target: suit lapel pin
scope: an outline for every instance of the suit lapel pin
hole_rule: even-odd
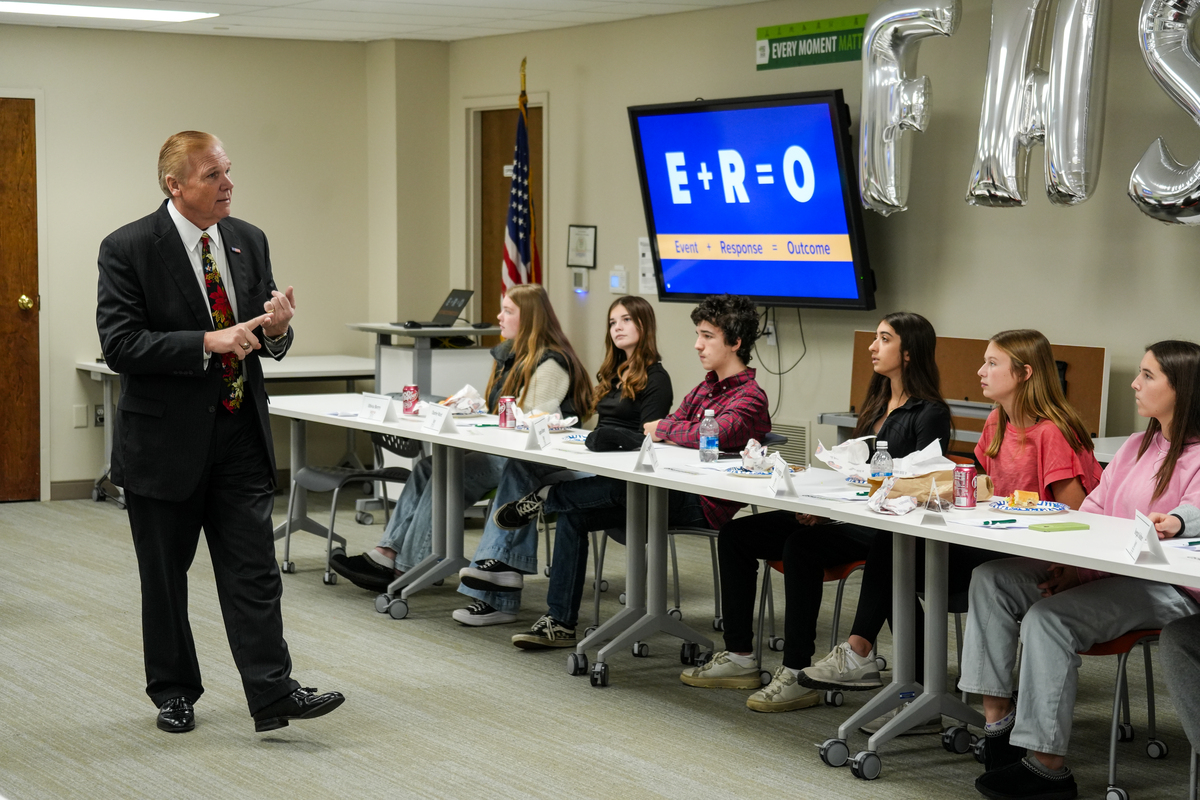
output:
[[[233,253],[241,254],[241,249],[237,247],[232,247],[230,248]]]

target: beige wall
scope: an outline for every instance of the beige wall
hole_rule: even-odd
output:
[[[1197,158],[1200,131],[1155,85],[1137,51],[1137,0],[1116,0],[1113,20],[1104,161],[1097,197],[1077,209],[1054,208],[1043,198],[1040,146],[1031,171],[1031,204],[1014,210],[972,208],[963,202],[975,145],[990,31],[990,4],[969,1],[956,36],[924,41],[919,63],[934,85],[931,129],[916,139],[909,211],[887,218],[866,214],[870,253],[880,288],[877,312],[803,311],[808,356],[783,382],[782,421],[814,421],[819,412],[845,409],[849,402],[850,340],[855,328],[872,328],[882,313],[905,308],[927,315],[942,335],[985,338],[1004,328],[1032,326],[1042,329],[1052,341],[1105,346],[1113,353],[1108,433],[1127,434],[1138,425],[1128,385],[1145,344],[1166,337],[1200,338],[1194,321],[1200,278],[1195,266],[1200,231],[1166,226],[1143,217],[1124,195],[1130,170],[1156,136],[1164,135],[1179,159]],[[550,290],[576,344],[591,366],[598,363],[607,304],[607,270],[617,263],[636,269],[636,238],[646,234],[626,111],[628,105],[842,87],[857,127],[861,62],[762,72],[754,71],[755,28],[871,10],[871,1],[852,8],[833,0],[792,0],[672,15],[610,24],[457,42],[450,47],[450,102],[515,93],[517,64],[527,55],[529,90],[548,93],[548,244],[545,260]],[[660,341],[679,396],[699,380],[686,305],[658,304]],[[564,261],[566,225],[573,222],[598,225],[598,269],[586,300],[570,294]],[[451,270],[462,268],[465,194],[465,120],[453,119],[451,127]],[[760,346],[758,364],[793,363],[801,349],[794,311],[780,311],[782,350]],[[774,400],[779,394],[777,379],[759,370],[759,379]],[[829,443],[833,429],[816,428],[816,434]]]

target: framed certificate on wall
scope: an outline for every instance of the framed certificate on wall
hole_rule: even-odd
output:
[[[584,225],[569,225],[567,267],[579,268],[596,269],[596,245],[597,227]]]

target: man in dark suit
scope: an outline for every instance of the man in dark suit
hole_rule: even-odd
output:
[[[302,688],[290,677],[291,661],[283,636],[280,603],[282,584],[275,559],[271,519],[274,485],[274,455],[259,353],[282,359],[293,339],[294,291],[279,292],[274,285],[266,237],[258,228],[229,216],[232,191],[229,161],[218,138],[192,130],[169,137],[159,153],[159,184],[168,199],[152,214],[115,231],[100,246],[97,323],[106,363],[122,376],[122,392],[115,415],[111,479],[124,488],[141,581],[144,652],[148,694],[159,708],[157,727],[168,732],[189,732],[195,726],[193,705],[204,691],[187,613],[187,575],[202,527],[208,544],[227,635],[257,731],[268,731],[330,712],[344,701],[342,694]]]

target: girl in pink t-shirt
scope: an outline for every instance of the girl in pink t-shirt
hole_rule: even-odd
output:
[[[1038,492],[1042,500],[1054,500],[1078,510],[1086,495],[1099,484],[1102,470],[1094,456],[1091,438],[1082,420],[1066,400],[1059,382],[1049,341],[1037,330],[1012,330],[999,333],[989,341],[979,374],[984,395],[998,406],[989,416],[974,452],[984,472],[991,477],[998,496],[1009,496],[1015,490]]]
[[[1101,573],[1025,558],[992,561],[974,570],[969,592],[970,613],[964,640],[961,689],[982,695],[985,718],[985,771],[974,786],[988,798],[1052,798],[1068,800],[1077,796],[1076,781],[1064,763],[1071,732],[1080,652],[1134,630],[1160,628],[1173,620],[1200,612],[1195,594],[1163,583]],[[1163,341],[1148,347],[1133,385],[1139,415],[1151,419],[1146,434],[1133,436],[1119,451],[1094,492],[1082,504],[1083,511],[1130,518],[1136,512],[1166,512],[1182,503],[1200,503],[1200,346],[1189,342]],[[1012,698],[1012,676],[1018,637],[1024,643],[1018,698]],[[1171,536],[1172,527],[1155,515],[1160,538]]]

